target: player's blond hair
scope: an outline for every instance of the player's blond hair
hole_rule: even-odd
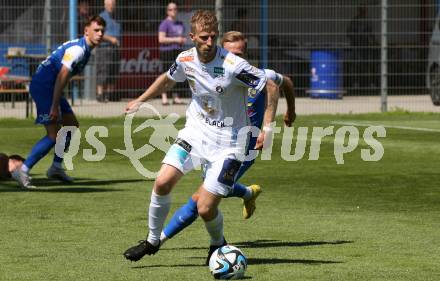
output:
[[[221,40],[221,45],[223,46],[224,43],[231,42],[244,41],[245,43],[245,47],[247,47],[247,40],[244,35],[244,34],[238,31],[229,31],[224,34]]]
[[[214,12],[207,10],[197,10],[191,19],[191,32],[195,34],[196,28],[198,25],[202,31],[206,31],[209,32],[213,31],[217,33],[218,33],[218,21]]]

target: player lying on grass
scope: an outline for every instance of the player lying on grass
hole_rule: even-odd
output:
[[[6,179],[11,178],[11,173],[17,169],[19,169],[23,163],[25,159],[19,155],[12,155],[8,156],[4,153],[0,153],[0,180],[2,179]]]
[[[24,188],[35,188],[31,183],[29,172],[36,163],[49,153],[56,143],[57,134],[62,126],[74,126],[78,128],[79,124],[67,100],[63,95],[63,91],[71,77],[81,72],[87,63],[91,54],[92,49],[101,42],[104,34],[105,23],[104,19],[99,16],[92,16],[85,25],[84,37],[66,42],[60,46],[48,57],[39,65],[36,72],[33,76],[30,86],[30,93],[37,107],[37,114],[36,123],[44,125],[46,130],[46,135],[36,143],[21,167],[12,173],[12,177]],[[49,178],[55,178],[65,182],[71,182],[72,180],[65,172],[62,166],[62,155],[55,155],[51,166],[46,173]],[[70,135],[68,135],[63,146],[68,149],[70,141]]]
[[[167,240],[171,238],[195,221],[198,216],[197,205],[198,193],[194,193],[187,203],[175,212],[173,216],[166,226],[161,234],[161,245]],[[238,182],[242,176],[253,164],[255,160],[243,162],[237,175],[237,178],[232,190],[226,197],[239,197],[243,198],[243,216],[246,220],[251,217],[256,208],[256,200],[261,191],[261,187],[257,185],[246,186]],[[296,116],[293,84],[290,78],[282,75],[270,69],[264,69],[267,78],[275,82],[285,94],[287,103],[287,111],[284,116],[285,125],[290,127]],[[263,122],[263,118],[265,101],[265,95],[261,93],[256,93],[250,88],[248,95],[248,114],[252,125],[261,128]],[[231,31],[224,34],[222,41],[223,48],[236,55],[241,57],[245,57],[247,48],[246,44],[246,40],[243,34],[237,31]],[[251,138],[248,149],[252,149],[256,143],[256,138]]]
[[[124,252],[124,257],[132,261],[139,261],[143,256],[155,254],[159,250],[161,233],[171,205],[170,193],[183,175],[194,169],[197,164],[203,164],[205,175],[203,182],[199,187],[197,205],[198,213],[203,220],[211,239],[207,260],[216,249],[226,244],[223,234],[223,217],[218,207],[223,197],[230,193],[241,165],[240,159],[244,159],[246,150],[246,139],[250,123],[247,114],[247,95],[249,87],[257,92],[267,91],[267,101],[264,116],[264,125],[269,126],[274,120],[278,98],[278,90],[274,82],[267,80],[263,71],[251,66],[247,61],[214,44],[218,33],[218,22],[213,12],[201,10],[195,13],[191,20],[191,39],[194,43],[195,47],[181,53],[167,72],[159,76],[151,86],[138,98],[127,105],[126,112],[134,112],[139,108],[140,104],[170,89],[178,82],[188,81],[192,94],[192,99],[186,113],[187,120],[184,128],[179,132],[176,140],[167,153],[154,184],[149,207],[148,218],[149,233],[147,238]],[[260,131],[254,149],[262,149],[266,132]]]

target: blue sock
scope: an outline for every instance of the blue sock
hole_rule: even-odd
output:
[[[236,182],[233,187],[232,192],[227,195],[227,197],[238,197],[243,198],[248,191],[246,186],[237,182]]]
[[[165,227],[163,231],[167,238],[171,238],[175,235],[194,222],[198,216],[197,205],[197,201],[196,203],[191,197],[186,204],[176,211],[171,219]]]
[[[25,165],[30,169],[41,159],[46,155],[47,155],[50,150],[54,147],[55,143],[55,141],[54,141],[47,136],[45,136],[35,144],[30,153],[24,162]]]
[[[70,145],[71,137],[71,133],[69,130],[66,135],[65,143],[65,147],[64,152],[67,152]],[[57,155],[55,152],[54,155],[53,164],[56,166],[61,167],[63,159],[62,157],[57,156]]]

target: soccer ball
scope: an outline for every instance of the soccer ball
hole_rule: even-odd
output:
[[[236,247],[230,245],[226,245],[218,249],[211,255],[209,263],[209,267],[211,272],[215,279],[238,279],[243,278],[245,272],[247,267],[247,259],[241,250]]]

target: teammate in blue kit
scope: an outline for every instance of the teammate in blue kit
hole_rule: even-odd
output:
[[[92,49],[100,43],[104,35],[105,23],[104,19],[99,16],[91,16],[86,24],[83,37],[66,42],[60,46],[47,58],[39,65],[36,72],[33,76],[30,86],[30,93],[37,107],[37,114],[36,123],[44,125],[46,129],[47,134],[35,144],[28,156],[21,167],[12,173],[12,177],[24,188],[33,188],[29,174],[30,169],[52,149],[55,145],[58,132],[62,126],[79,126],[78,122],[70,106],[65,98],[62,94],[71,77],[81,72],[87,63],[91,54]],[[65,172],[62,166],[62,159],[61,155],[55,155],[51,166],[46,173],[49,178],[55,178],[65,182],[71,182],[72,180]],[[64,145],[65,149],[69,147],[70,135],[67,135]]]
[[[161,245],[168,239],[171,238],[188,226],[198,217],[197,204],[198,195],[196,192],[186,204],[177,210],[161,234]],[[238,182],[241,177],[253,164],[254,160],[243,162],[237,175],[237,179],[232,190],[226,197],[238,197],[243,198],[243,216],[246,220],[251,217],[256,208],[255,203],[256,199],[261,192],[261,187],[257,185],[246,186]],[[267,78],[275,82],[285,94],[287,103],[287,111],[284,116],[285,125],[290,127],[296,116],[293,84],[290,78],[289,78],[269,69],[264,69]],[[249,89],[248,100],[248,114],[252,126],[261,128],[263,121],[263,117],[265,106],[265,97],[263,94],[256,92],[252,89]],[[241,32],[231,31],[224,34],[222,40],[222,44],[225,49],[238,56],[243,57],[246,55],[246,40],[244,36]],[[247,148],[252,149],[256,143],[256,138],[252,137]]]

